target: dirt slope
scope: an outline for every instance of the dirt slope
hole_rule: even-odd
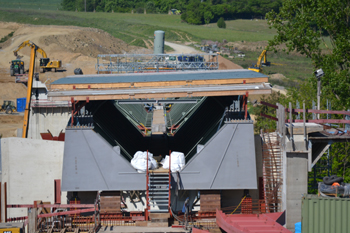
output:
[[[62,60],[63,65],[67,70],[67,72],[51,73],[40,74],[40,79],[44,81],[48,79],[52,81],[65,76],[73,74],[74,69],[78,67],[82,69],[85,75],[95,73],[96,58],[98,54],[106,54],[127,53],[137,49],[139,47],[130,46],[124,42],[99,29],[68,26],[46,26],[24,25],[17,25],[14,35],[10,40],[0,45],[2,48],[2,56],[0,58],[0,68],[8,68],[10,60],[15,59],[13,52],[23,41],[29,40],[35,43],[45,51],[50,59],[55,60]],[[29,63],[30,47],[25,47],[19,51],[19,55],[24,56],[21,58],[25,63],[25,68],[29,69]],[[8,29],[8,25],[4,23],[0,23],[0,28]],[[12,24],[12,29],[16,26]]]
[[[225,58],[220,55],[218,57],[219,66],[219,70],[236,69],[242,69],[244,68],[240,66]]]
[[[11,100],[15,102],[17,98],[26,97],[26,88],[23,84],[15,83],[15,77],[11,77],[9,73],[9,62],[15,58],[13,51],[23,42],[27,40],[32,41],[44,50],[51,60],[62,60],[62,64],[66,68],[66,72],[52,72],[40,73],[39,78],[42,82],[48,83],[68,75],[72,75],[75,68],[81,68],[85,74],[92,74],[96,73],[95,66],[98,54],[132,53],[142,51],[149,54],[149,52],[134,46],[130,46],[121,40],[114,37],[104,31],[92,28],[85,28],[69,26],[45,26],[23,25],[15,23],[8,23],[0,22],[0,38],[5,36],[14,31],[13,37],[4,43],[0,44],[0,106],[4,100]],[[16,128],[22,128],[23,116],[15,115],[6,115],[0,114],[0,135],[7,137],[16,136]],[[25,69],[29,69],[29,63],[30,47],[25,47],[18,52],[25,64]],[[38,60],[37,58],[35,72],[39,72]],[[38,53],[36,57],[42,57]]]

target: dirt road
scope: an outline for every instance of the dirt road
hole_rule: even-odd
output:
[[[197,51],[197,50],[189,46],[177,44],[175,43],[165,41],[165,43],[164,44],[173,48],[175,51],[170,52],[168,53],[177,54],[183,54],[181,53],[188,54],[196,54],[202,53],[201,51]]]

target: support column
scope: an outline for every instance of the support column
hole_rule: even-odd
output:
[[[286,227],[291,230],[294,229],[294,224],[301,221],[301,210],[302,196],[308,192],[308,153],[293,153],[287,152],[286,155],[287,164],[286,179]]]

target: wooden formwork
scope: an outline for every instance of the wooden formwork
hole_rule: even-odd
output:
[[[217,208],[218,209],[220,210],[221,208],[221,198],[220,191],[213,191],[210,190],[206,191],[201,191],[200,194],[200,211],[203,212],[215,212]]]
[[[100,212],[103,213],[120,213],[121,211],[121,195],[119,191],[115,191],[113,192],[102,192],[100,196]]]

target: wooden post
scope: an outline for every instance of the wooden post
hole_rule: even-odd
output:
[[[29,208],[28,211],[28,233],[35,233],[36,231],[37,221],[37,217],[38,213],[37,212],[37,208]]]
[[[7,222],[7,182],[5,182],[4,185],[4,207],[5,211],[4,212],[5,218],[4,222]]]

